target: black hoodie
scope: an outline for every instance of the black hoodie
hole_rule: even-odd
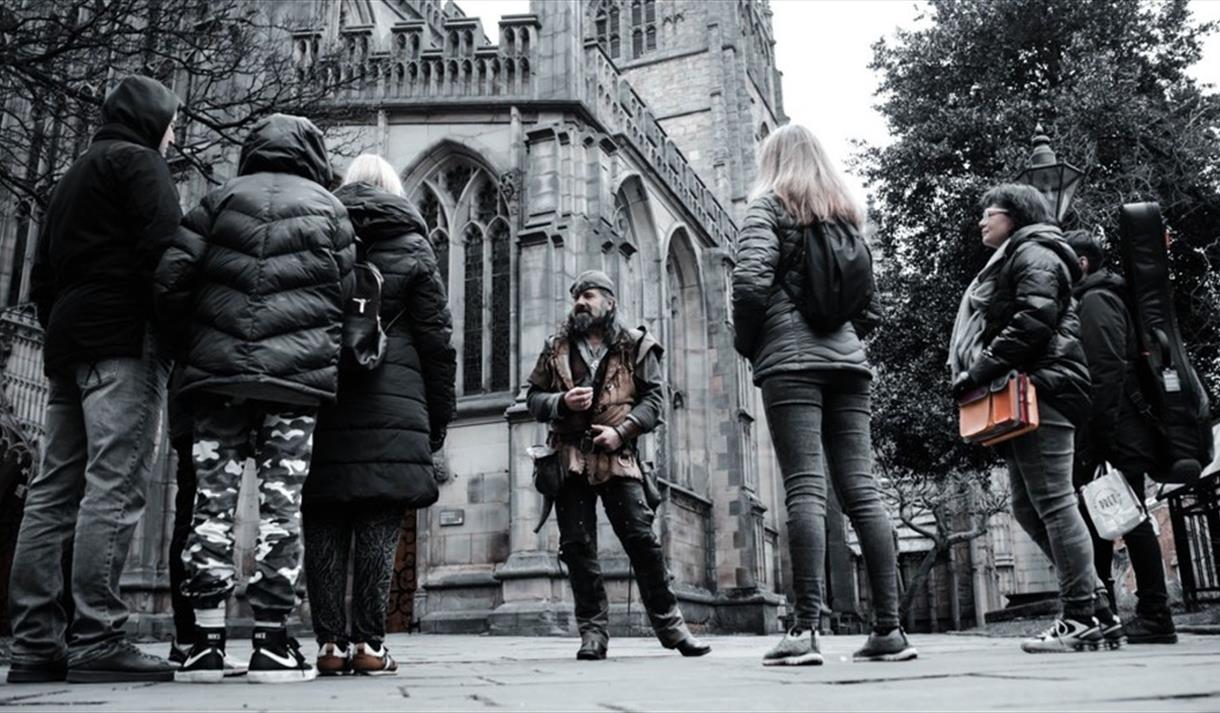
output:
[[[339,400],[319,412],[310,476],[304,488],[305,503],[372,501],[422,508],[436,499],[431,450],[442,442],[455,408],[456,353],[451,344],[452,326],[444,286],[423,220],[409,201],[361,182],[342,186],[335,194],[347,208],[356,232],[367,252],[367,259],[383,273],[381,317],[383,325],[389,324],[386,357],[374,372],[346,371],[341,374]]]
[[[45,369],[48,374],[64,373],[71,366],[116,357],[139,357],[142,352],[146,326],[153,318],[152,271],[172,239],[181,217],[176,187],[158,145],[180,104],[173,92],[151,78],[136,76],[125,78],[103,101],[102,124],[87,151],[71,165],[52,193],[42,227],[31,282],[31,292],[45,333]]]
[[[183,220],[181,229],[156,270],[158,309],[171,345],[181,362],[180,393],[203,391],[287,404],[316,405],[336,398],[343,298],[349,288],[355,248],[346,209],[320,182],[329,180],[331,172],[320,130],[305,118],[276,114],[258,122],[242,148],[241,175],[206,196]]]
[[[996,290],[986,310],[983,336],[984,350],[969,370],[974,383],[984,383],[1014,369],[1028,373],[1038,392],[1038,399],[1052,404],[1078,426],[1086,419],[1089,402],[1090,377],[1080,337],[1080,323],[1072,293],[1073,283],[1082,275],[1076,256],[1056,226],[1038,224],[1021,228],[1010,238],[1005,262],[994,275]]]
[[[1138,389],[1136,366],[1138,347],[1134,325],[1125,302],[1126,283],[1119,275],[1103,268],[1083,278],[1075,287],[1081,326],[1081,336],[1092,381],[1092,402],[1086,422],[1077,432],[1077,459],[1082,465],[1077,475],[1079,481],[1090,480],[1097,463],[1107,461],[1127,473],[1144,473],[1152,468],[1152,455],[1156,450],[1150,425],[1144,421],[1130,396],[1131,392]]]

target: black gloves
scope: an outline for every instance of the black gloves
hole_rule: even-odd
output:
[[[951,387],[951,394],[954,400],[959,400],[968,392],[978,387],[978,385],[971,376],[969,372],[962,372],[953,379]]]

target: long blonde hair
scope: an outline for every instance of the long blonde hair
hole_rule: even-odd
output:
[[[763,143],[759,154],[757,182],[750,195],[751,201],[769,192],[774,192],[788,212],[802,224],[810,224],[818,220],[847,222],[859,226],[863,221],[863,212],[849,191],[841,174],[828,157],[820,141],[806,128],[798,124],[788,124],[776,129]]]
[[[370,184],[400,197],[406,195],[402,183],[392,166],[384,159],[377,154],[365,153],[356,157],[348,168],[343,181],[343,185],[359,182]]]

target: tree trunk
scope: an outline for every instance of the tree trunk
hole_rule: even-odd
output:
[[[933,541],[933,547],[927,553],[910,579],[906,583],[906,587],[900,602],[900,612],[905,613],[909,612],[915,596],[930,574],[944,546],[940,541]]]

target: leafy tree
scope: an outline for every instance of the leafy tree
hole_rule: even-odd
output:
[[[0,164],[0,190],[34,206],[44,206],[55,179],[89,143],[105,93],[118,78],[134,72],[154,76],[174,89],[184,103],[179,115],[179,144],[171,160],[177,170],[193,169],[209,180],[221,150],[238,145],[254,122],[276,111],[308,110],[314,117],[339,84],[329,72],[323,77],[297,71],[291,32],[300,25],[321,24],[308,18],[315,10],[312,3],[252,3],[247,0],[18,0],[0,7]]]
[[[870,355],[880,375],[875,388],[874,436],[880,464],[901,500],[937,515],[936,550],[958,533],[983,534],[986,525],[964,527],[941,504],[988,501],[993,453],[963,444],[957,436],[956,409],[948,397],[947,345],[960,295],[989,255],[978,236],[979,199],[988,186],[1012,180],[1027,161],[1036,125],[1043,124],[1060,158],[1088,172],[1065,224],[1105,230],[1113,257],[1119,204],[1142,200],[1159,201],[1176,238],[1171,254],[1180,316],[1195,363],[1214,396],[1220,393],[1220,325],[1214,307],[1220,300],[1220,195],[1220,97],[1195,82],[1186,72],[1200,57],[1201,40],[1213,27],[1191,23],[1187,0],[1118,0],[1106,3],[1081,3],[1074,0],[933,0],[917,26],[875,44],[872,68],[881,74],[880,105],[894,140],[889,146],[866,148],[858,159],[875,192],[874,220],[882,272],[878,282],[887,303],[887,319],[872,341]],[[925,480],[945,486],[928,490]]]

